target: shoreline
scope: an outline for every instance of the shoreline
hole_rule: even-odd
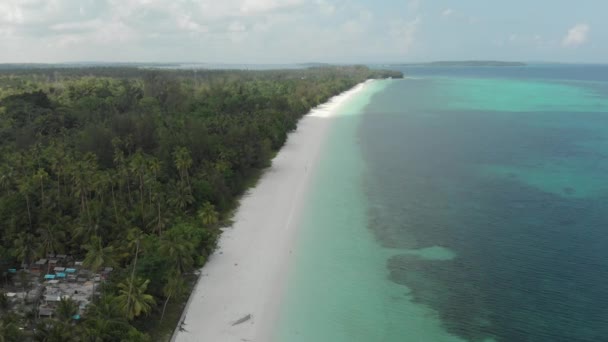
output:
[[[329,129],[341,106],[366,87],[373,80],[367,80],[332,98],[327,102],[313,109],[298,122],[297,129],[289,135],[287,140],[255,186],[244,195],[234,217],[234,224],[223,231],[217,249],[203,268],[171,341],[268,341],[272,335],[287,278],[298,228],[298,220],[302,210],[307,191],[311,184]]]

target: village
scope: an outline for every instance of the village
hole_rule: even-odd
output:
[[[3,298],[2,303],[5,312],[15,313],[27,319],[33,325],[20,328],[25,329],[32,328],[37,320],[45,318],[55,318],[57,310],[61,303],[70,307],[70,313],[72,321],[79,321],[85,313],[87,307],[93,299],[93,295],[98,293],[101,283],[106,280],[114,269],[110,267],[102,268],[97,272],[83,267],[83,261],[75,260],[72,256],[48,254],[45,258],[37,260],[28,266],[23,263],[20,269],[10,268],[3,272],[0,287],[0,294]]]

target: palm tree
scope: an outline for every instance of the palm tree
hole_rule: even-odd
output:
[[[10,194],[13,178],[13,169],[10,167],[3,167],[3,168],[0,172],[0,188],[5,190],[7,195]]]
[[[187,184],[180,182],[172,184],[175,185],[169,187],[171,192],[170,194],[169,203],[175,208],[182,210],[186,209],[188,206],[194,202],[194,198],[189,190]]]
[[[129,325],[117,304],[115,297],[105,296],[88,305],[84,323],[84,334],[87,341],[92,341],[96,342],[120,340],[129,329]]]
[[[88,203],[89,197],[89,193],[91,189],[92,173],[91,170],[93,167],[91,158],[88,158],[73,162],[70,172],[73,184],[73,193],[80,201],[80,212],[81,216],[86,216],[90,226],[92,223]]]
[[[145,191],[145,178],[148,168],[144,154],[139,150],[130,158],[129,169],[130,171],[137,176],[139,182],[140,208],[142,220],[143,224],[145,221],[144,193]]]
[[[59,302],[55,312],[58,319],[68,322],[71,320],[74,315],[78,314],[78,305],[75,301],[70,298],[61,298],[60,302]]]
[[[182,235],[176,233],[176,232],[169,230],[163,236],[160,242],[159,253],[170,260],[174,263],[178,272],[183,273],[191,267],[193,263],[194,245]]]
[[[174,152],[174,159],[175,165],[178,170],[180,175],[180,179],[183,184],[185,179],[189,189],[190,187],[189,173],[188,171],[192,165],[193,161],[187,148],[181,147]]]
[[[119,294],[115,299],[118,306],[126,318],[130,320],[143,314],[147,314],[151,311],[152,307],[155,303],[154,297],[146,292],[150,280],[139,278],[128,279],[119,284],[118,283]]]
[[[76,334],[74,334],[74,328],[64,322],[50,319],[45,319],[38,324],[36,331],[34,335],[34,340],[41,342],[65,342],[78,341]]]
[[[44,203],[44,184],[45,180],[49,178],[49,177],[48,173],[44,170],[45,169],[39,168],[33,176],[34,180],[38,181],[40,185],[41,197],[41,202]]]
[[[0,317],[0,342],[8,342],[21,341],[25,340],[23,334],[19,328],[18,323],[18,317],[14,314],[7,314]]]
[[[14,241],[13,253],[14,257],[21,261],[25,265],[29,265],[35,255],[34,246],[34,236],[27,232],[21,232]]]
[[[135,275],[137,264],[138,256],[140,251],[140,247],[141,241],[145,236],[145,235],[140,229],[136,227],[131,229],[128,233],[128,237],[127,237],[129,241],[128,246],[135,249],[134,261],[133,262],[130,281],[129,284],[128,296],[127,301],[130,302],[131,298],[133,281],[135,280]]]
[[[59,230],[57,225],[51,225],[47,223],[37,230],[39,243],[39,254],[44,255],[57,252],[60,246],[60,240],[61,242],[66,234],[61,230]]]
[[[87,253],[83,262],[83,266],[88,268],[95,273],[103,266],[111,267],[116,265],[115,259],[114,250],[112,246],[104,247],[102,246],[100,237],[93,236],[89,244],[83,246]],[[95,292],[95,284],[93,287],[93,292]]]
[[[31,180],[26,176],[24,176],[24,177],[18,180],[18,189],[19,193],[23,196],[26,201],[27,210],[28,216],[29,227],[31,230],[33,225],[32,218],[32,213],[30,197],[32,190]]]
[[[132,198],[130,186],[130,179],[129,170],[126,164],[126,159],[124,154],[122,150],[118,147],[121,143],[116,137],[113,141],[113,145],[115,146],[114,158],[113,159],[115,167],[119,181],[118,183],[119,187],[119,192],[123,191],[121,185],[124,184],[126,185],[128,195],[129,203],[133,203]]]
[[[199,211],[198,215],[202,222],[205,226],[212,226],[216,224],[219,220],[219,215],[217,211],[215,209],[214,205],[207,201],[203,204],[203,205],[201,209]]]
[[[114,254],[114,250],[112,246],[104,247],[103,248],[101,240],[98,236],[93,236],[88,244],[83,246],[87,253],[82,265],[90,269],[94,272],[96,272],[103,266],[115,266]]]
[[[185,291],[185,283],[182,275],[177,272],[172,272],[169,277],[167,284],[163,287],[163,292],[166,297],[163,308],[160,320],[162,322],[165,312],[168,303],[170,299],[176,297],[180,297]]]

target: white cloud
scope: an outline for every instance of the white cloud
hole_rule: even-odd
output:
[[[444,9],[441,13],[442,16],[447,17],[451,16],[454,12],[454,10],[450,8],[446,8],[448,9]]]
[[[332,4],[324,0],[316,0],[316,3],[319,7],[320,12],[325,15],[332,15],[335,13],[336,9],[336,7]]]
[[[418,12],[420,8],[422,1],[423,0],[409,0],[407,3],[407,11],[411,13],[410,14]]]
[[[203,26],[196,22],[192,20],[191,15],[182,14],[177,17],[177,26],[182,29],[188,31],[190,31],[196,33],[204,33],[208,32],[208,28],[205,26]]]
[[[288,8],[297,6],[303,4],[303,0],[244,0],[244,1],[241,7],[241,12],[246,13],[261,13],[270,12],[275,10]]]
[[[586,24],[578,24],[573,27],[569,29],[568,33],[566,35],[562,40],[562,45],[565,47],[575,47],[583,44],[587,42],[590,29],[590,26]]]
[[[402,54],[410,52],[412,47],[415,42],[415,36],[417,32],[419,25],[421,21],[420,17],[416,17],[416,18],[410,21],[406,21],[402,20],[392,22],[390,26],[390,34],[393,38],[397,46],[397,51]]]
[[[0,62],[115,61],[167,61],[194,60],[204,62],[232,62],[273,63],[313,61],[342,62],[358,62],[405,56],[412,50],[419,25],[418,12],[423,0],[407,0],[407,5],[394,6],[394,12],[377,16],[372,7],[342,0],[172,0],[71,0],[0,0],[0,44],[3,50],[0,54]]]

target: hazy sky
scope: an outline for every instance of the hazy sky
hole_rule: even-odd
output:
[[[157,62],[180,61],[237,63],[344,62],[400,62],[434,60],[479,59],[580,62],[608,62],[608,0],[375,0],[52,0],[0,0],[0,62],[122,61]]]

